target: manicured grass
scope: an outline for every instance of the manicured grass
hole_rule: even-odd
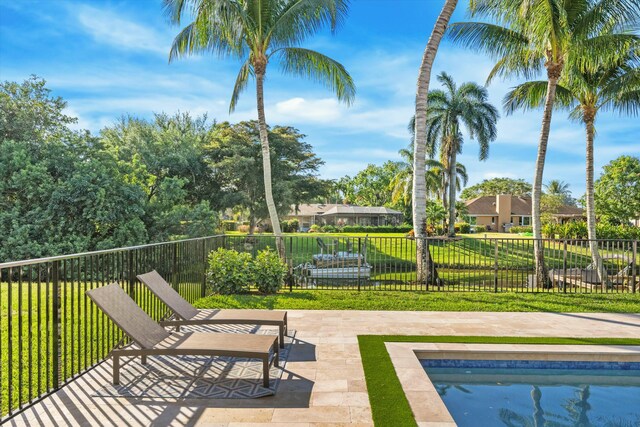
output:
[[[640,294],[600,294],[519,293],[507,292],[501,293],[479,292],[440,292],[344,291],[340,290],[328,291],[315,290],[309,291],[294,290],[293,292],[283,292],[273,295],[248,294],[244,295],[212,295],[199,300],[194,304],[200,308],[249,308],[282,309],[339,310],[387,310],[410,311],[458,311],[515,312],[640,312]]]
[[[590,344],[607,345],[640,345],[640,339],[604,338],[541,338],[519,337],[439,336],[385,336],[366,335],[358,337],[359,345],[372,412],[373,419],[376,426],[417,426],[401,385],[385,347],[385,342],[428,342],[513,344],[543,344],[566,345],[586,345]]]

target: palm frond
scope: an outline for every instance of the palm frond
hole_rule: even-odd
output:
[[[246,88],[251,70],[250,63],[247,59],[240,69],[235,82],[233,91],[230,103],[229,114],[236,110],[235,109],[240,95]]]
[[[348,105],[352,103],[355,96],[355,86],[351,77],[344,67],[336,61],[318,52],[309,49],[288,47],[277,51],[280,57],[280,62],[284,72],[310,78],[324,85],[334,91],[339,100],[343,101]]]
[[[511,115],[517,110],[527,111],[542,108],[545,104],[548,81],[531,81],[519,85],[509,91],[503,99],[503,108],[507,115]],[[558,84],[556,87],[556,93],[555,104],[556,108],[568,108],[575,104],[575,98],[570,90]]]
[[[514,55],[524,57],[527,51],[529,42],[528,38],[524,35],[516,31],[493,24],[481,22],[464,22],[462,23],[455,23],[451,25],[448,31],[448,36],[456,43],[458,43],[467,48],[486,53],[496,59]]]

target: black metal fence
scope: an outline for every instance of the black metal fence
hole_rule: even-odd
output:
[[[416,243],[414,239],[403,237],[358,237],[335,235],[319,236],[284,236],[283,240],[287,259],[292,271],[291,288],[347,290],[390,290],[551,292],[577,293],[592,292],[636,292],[640,278],[638,270],[638,242],[630,240],[596,240],[607,275],[596,274],[593,264],[588,240],[543,240],[545,264],[548,269],[548,286],[537,288],[535,277],[534,240],[530,238],[485,238],[481,236],[450,239],[434,238],[426,239],[432,261],[430,275],[439,278],[437,285],[424,281],[418,282],[416,272]],[[226,237],[225,247],[254,253],[268,246],[275,248],[274,236],[249,236],[231,235]]]
[[[193,301],[205,295],[207,258],[209,252],[221,247],[255,254],[266,247],[275,248],[275,238],[271,236],[225,235],[64,256],[0,264],[0,406],[2,418],[10,417],[26,405],[52,392],[106,358],[111,350],[123,340],[120,332],[93,304],[84,294],[88,290],[117,280],[155,320],[166,316],[166,307],[136,281],[136,274],[156,269],[188,300]],[[283,242],[291,273],[287,289],[466,291],[517,292],[613,293],[637,292],[639,284],[638,241],[601,240],[597,242],[607,273],[606,279],[594,276],[588,240],[543,240],[550,286],[542,288],[532,286],[534,270],[533,240],[522,238],[493,239],[489,238],[427,239],[429,252],[433,261],[431,273],[439,276],[438,286],[418,281],[416,274],[416,241],[404,237],[310,236],[286,235]]]
[[[193,301],[203,296],[205,291],[206,256],[224,243],[223,235],[204,238],[79,254],[0,264],[0,404],[2,419],[60,387],[106,358],[111,350],[123,340],[119,329],[84,295],[87,290],[118,281],[138,303],[155,319],[160,319],[167,313],[164,305],[136,280],[136,275],[156,268],[186,299]]]

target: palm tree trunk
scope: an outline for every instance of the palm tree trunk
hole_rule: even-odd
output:
[[[432,283],[436,278],[429,275],[431,261],[426,238],[426,178],[425,180],[427,129],[426,125],[428,93],[432,67],[440,43],[458,0],[445,0],[445,4],[435,24],[423,55],[417,82],[415,105],[415,131],[413,169],[414,176],[412,193],[413,203],[413,224],[416,240],[417,262],[417,279],[421,284],[429,279]]]
[[[256,81],[257,106],[258,114],[259,132],[262,149],[262,153],[264,176],[265,197],[272,226],[276,241],[276,249],[283,259],[285,255],[280,224],[276,207],[273,197],[271,171],[270,150],[267,127],[264,108],[263,87],[264,79],[264,71],[261,72],[256,65],[254,65]],[[262,68],[266,67],[266,63]]]
[[[449,174],[449,200],[448,207],[449,211],[448,230],[448,237],[455,237],[455,213],[456,191],[456,187],[455,183],[456,177],[456,160],[457,154],[455,149],[451,150],[449,169],[448,176]]]
[[[542,239],[541,206],[542,184],[544,168],[553,108],[558,80],[562,70],[562,64],[551,63],[547,65],[548,81],[541,131],[535,167],[534,181],[532,195],[532,220],[534,239],[535,273],[536,286],[542,288],[547,288],[549,284],[548,272],[544,260],[544,243]]]
[[[593,149],[595,129],[594,128],[594,112],[590,111],[585,111],[586,141],[586,201],[587,221],[588,237],[593,266],[597,272],[599,281],[604,285],[610,286],[602,259],[599,253],[596,231],[595,198],[594,197],[594,153]]]

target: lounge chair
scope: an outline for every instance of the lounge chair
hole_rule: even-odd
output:
[[[140,348],[118,348],[111,351],[113,359],[113,385],[119,384],[120,357],[133,356],[141,356],[142,364],[146,363],[146,356],[176,356],[193,355],[216,356],[230,356],[263,360],[263,386],[269,388],[269,369],[271,364],[278,367],[278,340],[277,336],[224,333],[205,333],[199,332],[171,333],[147,315],[125,292],[116,282],[109,285],[87,291],[89,298]]]
[[[187,301],[167,283],[158,272],[154,270],[150,272],[138,275],[138,279],[159,299],[174,313],[171,319],[159,322],[164,326],[175,326],[178,331],[180,326],[187,325],[232,324],[270,325],[279,327],[279,337],[280,347],[284,349],[284,337],[288,330],[287,311],[247,310],[223,309],[197,309]]]

